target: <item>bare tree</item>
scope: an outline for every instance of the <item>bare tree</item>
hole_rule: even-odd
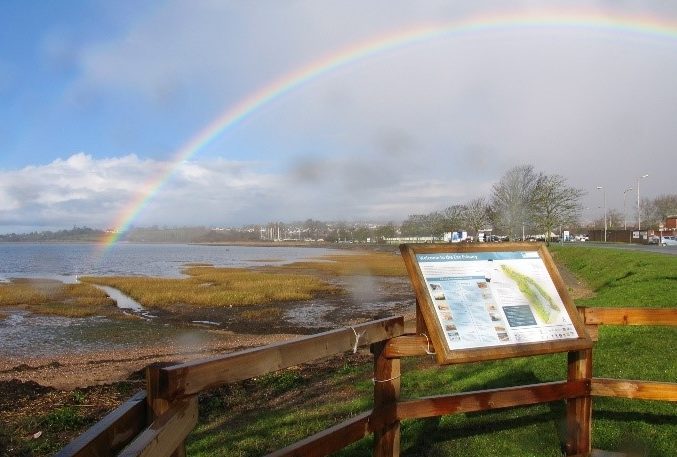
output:
[[[539,178],[535,187],[532,201],[533,205],[533,220],[538,228],[545,231],[546,243],[549,243],[552,230],[557,226],[567,224],[576,223],[582,208],[580,201],[584,194],[583,190],[572,187],[567,184],[566,178],[560,175],[544,175]]]
[[[409,215],[407,219],[401,224],[401,234],[407,236],[432,236],[436,229],[433,225],[434,219],[433,212],[428,214],[417,214]]]
[[[615,209],[608,209],[606,217],[607,225],[608,230],[620,230],[624,228],[625,221],[623,213]],[[598,228],[604,228],[604,215],[603,215],[593,221],[593,227]]]
[[[463,221],[469,232],[476,236],[478,231],[486,227],[490,222],[490,209],[484,197],[474,199],[463,206],[466,208],[463,215]]]
[[[505,173],[498,183],[493,185],[491,200],[495,229],[508,234],[511,240],[521,238],[522,229],[524,225],[528,225],[532,220],[533,206],[533,200],[535,193],[535,189],[542,175],[536,172],[532,165],[520,165],[512,168]]]
[[[446,208],[442,211],[442,215],[447,228],[445,231],[452,231],[460,228],[464,223],[463,215],[466,209],[467,208],[463,205],[456,204],[458,205],[453,205]]]
[[[642,199],[642,226],[657,228],[660,223],[663,223],[668,216],[677,215],[677,194],[665,194],[652,199],[646,198]]]

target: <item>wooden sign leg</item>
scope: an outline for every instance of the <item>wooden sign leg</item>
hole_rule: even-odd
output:
[[[427,330],[426,326],[420,306],[419,300],[417,298],[416,301],[416,333],[419,334],[427,334]]]
[[[400,449],[400,422],[395,419],[396,409],[396,404],[399,399],[400,391],[400,359],[387,359],[384,355],[385,342],[380,342],[372,345],[371,349],[374,356],[374,402],[373,417],[380,418],[374,422],[383,424],[381,428],[374,431],[374,444],[373,457],[399,457]]]
[[[147,425],[150,425],[154,420],[157,417],[171,408],[171,404],[166,400],[162,398],[158,398],[159,386],[159,378],[160,368],[166,365],[165,363],[156,363],[146,367],[147,408]],[[186,457],[185,441],[171,454],[171,457]]]
[[[589,456],[591,452],[591,422],[592,398],[588,387],[588,394],[582,397],[567,399],[567,434],[566,451],[567,455],[574,455]],[[588,381],[589,387],[592,376],[592,349],[568,352],[568,381],[572,381],[584,379]]]

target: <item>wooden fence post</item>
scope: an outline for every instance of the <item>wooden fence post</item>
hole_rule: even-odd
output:
[[[400,449],[400,422],[396,418],[396,408],[400,393],[400,358],[390,359],[386,358],[384,352],[386,341],[372,344],[371,350],[374,355],[374,407],[372,416],[380,426],[374,432],[374,457],[399,457]]]
[[[171,408],[171,402],[157,396],[160,390],[159,380],[160,368],[167,366],[173,365],[173,363],[155,363],[146,367],[146,381],[147,403],[147,424],[148,426],[159,416]],[[171,457],[186,457],[185,441],[171,455]]]
[[[591,452],[591,422],[592,402],[591,391],[592,365],[592,348],[578,351],[568,351],[568,381],[587,380],[587,394],[581,397],[571,398],[567,400],[567,430],[566,451],[567,455],[574,455],[589,456]]]

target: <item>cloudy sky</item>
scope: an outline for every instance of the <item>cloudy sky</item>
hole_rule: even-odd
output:
[[[156,178],[169,169],[173,171],[132,223],[137,224],[226,226],[302,219],[401,220],[411,213],[427,212],[488,194],[493,183],[514,164],[533,164],[537,170],[566,176],[571,184],[587,190],[585,219],[599,217],[604,196],[595,186],[605,186],[609,208],[623,209],[623,190],[636,185],[636,176],[650,174],[640,183],[643,198],[677,192],[675,160],[677,145],[677,2],[653,1],[550,2],[540,1],[508,2],[263,0],[129,1],[68,0],[57,2],[9,0],[0,2],[0,233],[87,225],[98,228],[113,227]],[[376,39],[426,27],[470,21],[479,24],[491,16],[559,15],[618,18],[643,25],[659,22],[672,30],[662,35],[630,28],[587,26],[517,26],[485,27],[408,43],[347,64],[309,80],[251,112],[245,120],[226,129],[184,161],[172,163],[183,146],[225,112],[272,83],[319,60]],[[634,190],[628,194],[628,214],[636,199]]]

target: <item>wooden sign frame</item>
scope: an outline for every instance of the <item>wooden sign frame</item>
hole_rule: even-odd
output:
[[[417,298],[417,318],[422,319],[433,347],[439,364],[452,364],[573,351],[592,348],[592,342],[561,277],[545,245],[541,243],[491,243],[481,244],[459,243],[457,244],[401,244],[400,249]],[[508,252],[525,253],[535,259],[535,252],[543,262],[559,296],[577,335],[571,338],[542,341],[492,345],[484,345],[477,347],[452,349],[448,343],[442,323],[439,317],[417,258],[418,254],[449,254],[452,259],[454,256],[493,252],[498,253]]]

